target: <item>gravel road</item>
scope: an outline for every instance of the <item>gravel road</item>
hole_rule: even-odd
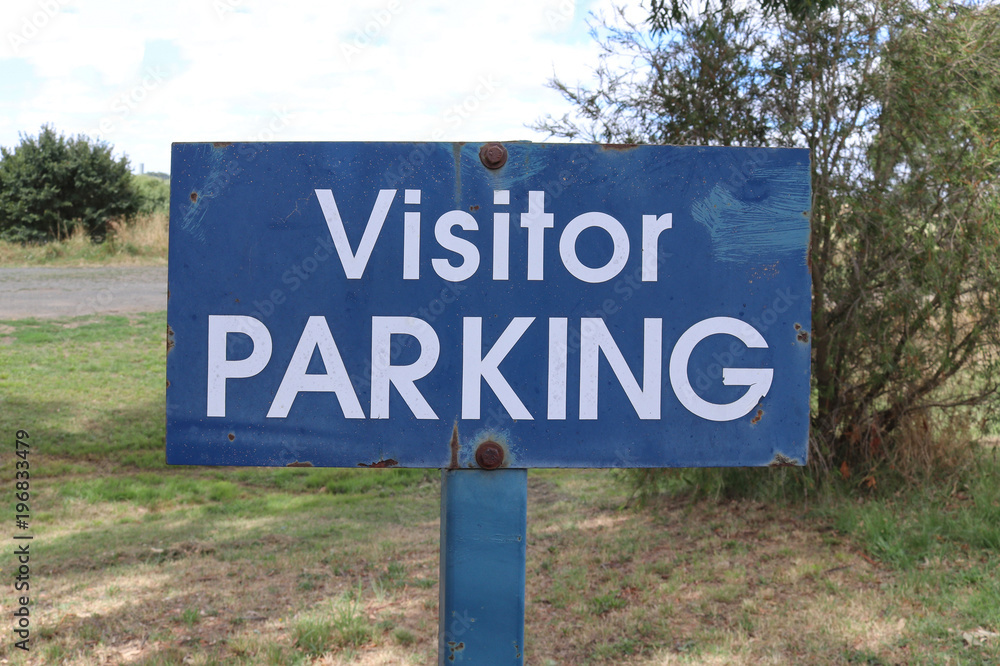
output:
[[[22,319],[32,317],[40,318],[69,317],[85,315],[161,311],[166,309],[167,267],[129,267],[58,268],[42,267],[0,268],[0,320]]]

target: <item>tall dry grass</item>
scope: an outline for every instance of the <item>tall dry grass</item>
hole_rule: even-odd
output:
[[[102,243],[93,243],[81,228],[77,228],[66,238],[43,244],[22,245],[17,243],[0,242],[0,266],[12,267],[42,265],[66,266],[131,265],[165,265],[167,261],[168,239],[168,215],[164,213],[143,214],[127,223],[119,220],[110,222],[108,236]]]
[[[109,241],[120,248],[146,256],[152,256],[161,257],[166,260],[168,248],[168,239],[169,217],[164,213],[151,213],[139,217],[135,220],[128,224],[117,222],[110,223]]]

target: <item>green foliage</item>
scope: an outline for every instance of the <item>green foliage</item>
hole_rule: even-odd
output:
[[[754,29],[753,17],[748,11],[724,9],[720,14],[708,13],[703,20],[684,20],[670,39],[648,40],[642,36],[640,28],[626,19],[624,9],[618,9],[621,25],[606,25],[601,57],[595,72],[598,84],[592,89],[571,87],[557,79],[550,84],[576,105],[578,116],[586,123],[581,125],[565,116],[559,121],[548,120],[538,124],[538,128],[559,136],[611,143],[671,143],[740,145],[763,142],[768,129],[761,105],[763,75],[754,59],[765,44],[762,34]],[[637,70],[621,69],[623,55],[627,62],[639,61],[643,65]]]
[[[691,5],[683,0],[650,0],[650,11],[649,24],[655,32],[664,32],[669,30],[685,20],[692,10]],[[758,0],[757,4],[760,10],[767,16],[779,15],[783,13],[795,17],[803,18],[832,7],[835,0]],[[719,9],[723,11],[730,11],[734,5],[730,0],[724,0]]]
[[[878,103],[873,130],[862,159],[854,166],[865,169],[844,197],[828,193],[813,242],[814,276],[821,287],[814,316],[820,408],[816,423],[826,435],[829,453],[849,460],[879,453],[881,434],[898,432],[909,420],[931,430],[930,408],[997,403],[1000,314],[996,301],[1000,286],[1000,197],[994,181],[1000,161],[1000,39],[994,29],[1000,16],[998,7],[969,8],[952,6],[919,12],[907,8],[879,53],[881,62],[871,87]],[[853,446],[852,455],[836,454]]]
[[[988,416],[1000,407],[1000,195],[996,180],[1000,154],[1000,7],[973,1],[961,4],[923,3],[916,0],[847,0],[819,11],[795,12],[753,5],[735,8],[725,0],[712,0],[700,15],[676,15],[669,31],[651,35],[620,12],[615,22],[595,31],[604,50],[591,88],[551,82],[577,109],[576,117],[542,118],[534,126],[555,136],[593,140],[689,144],[803,146],[811,150],[813,206],[810,257],[813,286],[814,402],[810,458],[815,472],[875,481],[872,470],[894,468],[905,477],[924,466],[947,463],[963,437],[956,413],[973,406]],[[745,482],[745,472],[727,481]]]
[[[43,242],[67,237],[79,226],[94,240],[102,240],[107,234],[108,222],[115,219],[129,219],[138,211],[140,200],[133,184],[127,157],[113,159],[111,146],[102,142],[93,142],[84,135],[68,138],[46,124],[36,137],[21,134],[21,144],[14,149],[0,148],[0,239],[17,242]]]
[[[165,180],[151,174],[133,176],[133,183],[138,195],[140,202],[138,209],[139,214],[159,214],[169,215],[169,180]]]

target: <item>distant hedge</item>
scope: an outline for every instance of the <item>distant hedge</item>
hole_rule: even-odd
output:
[[[169,195],[170,189],[168,181],[161,178],[155,174],[134,175],[134,184],[139,194],[141,201],[138,213],[143,214],[152,214],[156,213],[169,214]]]

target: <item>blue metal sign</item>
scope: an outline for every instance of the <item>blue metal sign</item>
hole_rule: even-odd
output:
[[[510,143],[487,151],[482,144],[414,143],[250,143],[173,145],[168,316],[167,460],[173,464],[451,467],[642,467],[804,464],[807,449],[810,383],[809,164],[806,150]]]

